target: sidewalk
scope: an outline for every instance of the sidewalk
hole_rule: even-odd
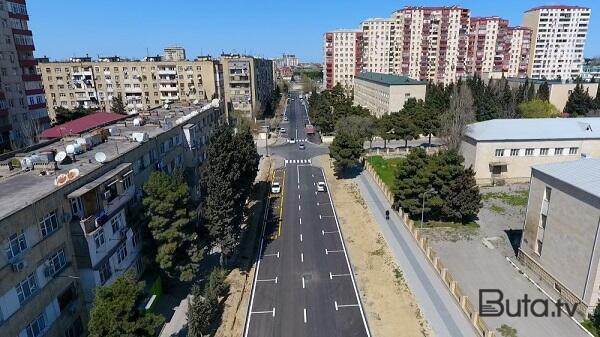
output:
[[[448,291],[433,268],[429,263],[413,238],[395,212],[390,212],[390,220],[386,220],[384,216],[386,210],[391,207],[381,191],[365,170],[355,178],[367,205],[375,217],[383,235],[397,262],[404,272],[407,283],[414,294],[421,307],[425,317],[429,323],[436,337],[477,337],[475,330],[461,311],[459,306]]]

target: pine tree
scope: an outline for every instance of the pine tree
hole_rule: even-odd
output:
[[[157,246],[156,261],[161,269],[171,278],[177,278],[182,281],[190,281],[197,275],[199,264],[203,257],[204,250],[199,240],[196,215],[191,204],[189,188],[181,171],[176,171],[172,176],[160,171],[152,173],[144,186],[145,196],[143,200],[146,216],[150,219],[148,227]]]
[[[145,297],[144,292],[144,282],[136,282],[135,278],[131,272],[127,272],[116,279],[116,280],[111,286],[104,286],[96,288],[95,296],[90,314],[90,320],[88,324],[89,337],[137,336],[144,337],[151,337],[156,335],[157,329],[164,323],[164,318],[149,312],[140,311],[138,307]]]
[[[111,103],[111,110],[113,113],[122,114],[126,114],[126,110],[125,107],[121,93],[117,93],[119,94],[117,96],[113,96]]]
[[[584,91],[581,83],[577,83],[574,89],[570,95],[564,108],[563,112],[568,113],[573,116],[583,116],[587,114],[593,107],[593,102],[587,91]]]
[[[196,284],[192,288],[191,295],[192,293],[192,298],[188,304],[188,310],[187,314],[188,324],[188,337],[200,337],[209,336],[213,331],[213,323],[218,314],[218,309],[219,303],[217,297],[211,294],[206,294],[202,292],[202,287]]]
[[[538,98],[545,101],[549,101],[550,91],[547,81],[544,81],[539,87],[537,93],[537,98]]]
[[[527,92],[526,99],[527,101],[531,101],[531,100],[535,99],[535,87],[532,83],[532,85],[530,85]]]
[[[393,132],[397,138],[405,140],[405,149],[407,149],[407,144],[408,140],[418,137],[419,131],[417,127],[414,123],[411,115],[409,115],[403,112],[392,113],[393,127]]]
[[[444,216],[450,219],[458,220],[463,223],[466,223],[475,218],[482,206],[481,199],[481,195],[475,179],[475,173],[471,167],[470,167],[465,170],[461,170],[460,174],[449,184],[449,192],[444,209]]]
[[[363,140],[357,135],[350,134],[346,132],[341,132],[336,135],[329,149],[331,158],[334,159],[334,166],[337,173],[342,173],[351,168],[356,167],[359,163],[360,159],[364,152],[363,144]]]

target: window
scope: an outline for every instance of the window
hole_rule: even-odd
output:
[[[525,151],[525,156],[533,156],[534,154],[534,149],[532,148],[527,148]]]
[[[496,149],[495,151],[495,155],[496,157],[500,157],[504,156],[504,149]]]
[[[547,156],[549,151],[549,149],[547,148],[541,148],[540,151],[540,156]]]
[[[38,285],[36,276],[34,271],[34,273],[32,273],[16,286],[16,290],[20,304],[22,304],[32,296],[38,289]]]
[[[104,245],[105,241],[104,232],[103,228],[100,228],[93,236],[96,248],[97,249],[98,249]]]
[[[16,233],[9,237],[9,244],[7,248],[7,256],[9,260],[21,254],[25,250],[27,249],[27,243],[24,231],[22,230],[18,233]]]
[[[130,187],[132,186],[132,171],[126,173],[123,178],[123,189],[126,190]]]
[[[99,270],[101,284],[103,285],[112,275],[112,272],[109,261],[108,259],[104,264],[102,264]]]
[[[81,215],[83,212],[83,207],[82,202],[80,197],[77,197],[70,200],[71,204],[71,210],[74,215],[76,215],[81,216]]]
[[[541,214],[540,221],[540,227],[543,229],[547,228],[546,227],[547,220],[547,216],[543,214]]]
[[[510,156],[518,156],[519,154],[519,149],[511,149],[510,152]]]
[[[549,187],[545,187],[544,196],[544,200],[549,202],[550,201],[552,189]]]
[[[46,331],[46,322],[44,314],[44,312],[37,317],[26,327],[27,337],[34,337],[43,336]]]
[[[50,275],[54,275],[64,268],[66,265],[66,260],[65,256],[64,249],[60,249],[60,250],[56,252],[56,253],[49,257],[47,261],[48,263]]]
[[[563,148],[555,148],[554,153],[554,155],[562,155],[563,153]]]
[[[117,255],[118,263],[120,263],[123,261],[124,261],[128,254],[126,244],[126,242],[125,241],[117,250]]]
[[[59,226],[58,227],[58,222],[56,216],[56,212],[54,211],[52,212],[51,212],[44,218],[40,221],[40,230],[43,238],[44,237],[45,237],[57,230]]]
[[[538,255],[541,255],[542,249],[542,245],[543,245],[541,240],[537,240],[537,244],[536,251]]]
[[[578,152],[578,147],[571,147],[569,150],[569,155],[576,155]]]
[[[115,234],[119,231],[122,226],[122,220],[121,222],[122,217],[122,213],[119,213],[110,220],[111,225],[113,233]]]
[[[132,236],[131,241],[132,239],[132,247],[135,248],[138,244],[140,240],[140,235],[139,231],[135,231]]]

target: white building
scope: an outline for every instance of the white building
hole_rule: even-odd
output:
[[[328,89],[332,88],[339,83],[348,89],[352,89],[354,76],[358,75],[362,71],[363,63],[363,34],[362,30],[353,29],[355,30],[338,30],[324,34],[325,69],[323,81]]]
[[[536,79],[569,79],[576,78],[581,72],[583,61],[583,55],[591,13],[591,8],[575,6],[552,5],[532,8],[524,13],[523,26],[530,28],[532,32],[530,55],[530,60],[528,68],[528,77]]]
[[[411,98],[424,101],[426,92],[426,82],[414,80],[404,76],[368,72],[364,72],[355,77],[354,86],[354,104],[364,107],[370,110],[373,115],[380,117],[385,114],[399,111],[403,108],[406,101]]]
[[[390,58],[394,51],[391,48],[391,40],[393,36],[391,33],[391,28],[394,20],[381,18],[374,18],[372,19],[367,19],[361,23],[361,27],[363,34],[363,61],[364,63],[363,70],[367,72],[382,73],[390,73],[392,70],[390,66]]]

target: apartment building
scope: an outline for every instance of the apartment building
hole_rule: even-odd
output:
[[[574,79],[580,75],[583,62],[583,55],[590,19],[591,9],[586,7],[558,5],[551,5],[532,8],[524,13],[523,26],[530,28],[532,32],[529,62],[527,74],[529,78],[540,79]]]
[[[182,47],[172,46],[174,47],[170,47],[164,48],[164,60],[167,61],[182,61],[186,60],[186,53],[184,48]]]
[[[592,313],[600,298],[600,256],[597,252],[599,248],[600,218],[600,160],[595,158],[584,158],[579,160],[534,166],[531,171],[529,195],[522,239],[518,254],[519,260],[536,274],[537,279],[555,289],[563,301],[573,304],[578,303],[577,310],[585,316]]]
[[[584,81],[589,82],[593,80],[593,81],[598,82],[600,79],[600,64],[590,63],[583,64],[582,70],[581,77]]]
[[[466,66],[468,75],[499,74],[495,76],[516,77],[525,77],[527,69],[531,33],[529,29],[522,27],[508,27],[508,21],[496,16],[491,17],[472,17],[470,21],[469,41]]]
[[[325,56],[324,75],[323,83],[327,89],[333,88],[336,84],[340,84],[349,90],[353,87],[353,78],[363,70],[363,54],[364,50],[363,46],[364,36],[363,31],[358,29],[350,30],[341,29],[331,32],[324,33],[324,52]]]
[[[161,170],[170,174],[177,169],[184,169],[192,181],[198,181],[199,167],[206,158],[206,145],[214,129],[225,122],[225,116],[218,100],[203,107],[173,105],[168,109],[160,108],[130,116],[108,125],[102,119],[90,118],[72,121],[73,130],[77,127],[77,133],[42,143],[32,152],[21,153],[14,157],[2,157],[0,164],[0,187],[4,192],[0,197],[0,243],[4,250],[0,257],[0,324],[3,336],[36,337],[75,337],[83,335],[95,288],[113,283],[118,276],[131,269],[138,276],[145,266],[140,254],[141,245],[137,213],[139,209],[143,185],[153,171]],[[58,131],[49,128],[44,136],[54,136]],[[198,197],[198,187],[192,187],[193,197]],[[62,152],[67,154],[63,160],[58,154]]]
[[[568,161],[579,159],[582,155],[595,157],[600,156],[600,118],[534,118],[532,119],[498,119],[470,124],[467,128],[460,145],[459,151],[465,159],[465,167],[472,166],[475,172],[475,178],[478,184],[486,185],[500,183],[523,183],[528,182],[531,175],[531,167],[536,165]]]
[[[299,59],[293,54],[283,54],[281,58],[277,58],[273,60],[275,68],[277,69],[288,68],[293,68],[298,66],[299,64]]]
[[[355,105],[359,105],[368,109],[374,116],[379,117],[385,114],[399,111],[403,108],[406,101],[411,98],[424,101],[426,92],[426,82],[414,80],[404,76],[366,72],[362,72],[354,79],[354,92],[353,99]]]
[[[224,95],[226,111],[230,116],[233,115],[241,117],[255,117],[261,113],[273,98],[276,83],[275,70],[272,59],[271,60],[236,54],[222,54],[220,61],[222,65],[224,82]]]
[[[32,32],[28,26],[29,18],[25,0],[7,0],[0,3],[0,19],[2,23],[0,27],[0,32],[4,38],[0,48],[0,149],[8,149],[12,146],[24,146],[32,143],[36,134],[42,131],[50,125],[42,83],[36,72],[36,61],[33,55],[35,49]]]
[[[361,24],[361,28],[363,35],[363,61],[364,65],[362,71],[387,74],[392,72],[390,61],[393,61],[393,53],[391,46],[394,36],[394,21],[390,19],[380,18],[366,19]]]
[[[124,60],[118,57],[100,57],[97,61],[87,57],[73,57],[66,61],[52,61],[41,59],[37,70],[43,82],[50,118],[55,121],[56,109],[60,107],[71,109],[78,107],[95,108],[106,111],[110,111],[112,99],[120,95],[128,111],[133,113],[168,103],[180,102],[185,103],[205,103],[215,97],[223,97],[223,81],[222,68],[218,61],[212,60],[209,56],[197,58],[193,60],[165,61],[159,57],[153,57],[142,60]]]

